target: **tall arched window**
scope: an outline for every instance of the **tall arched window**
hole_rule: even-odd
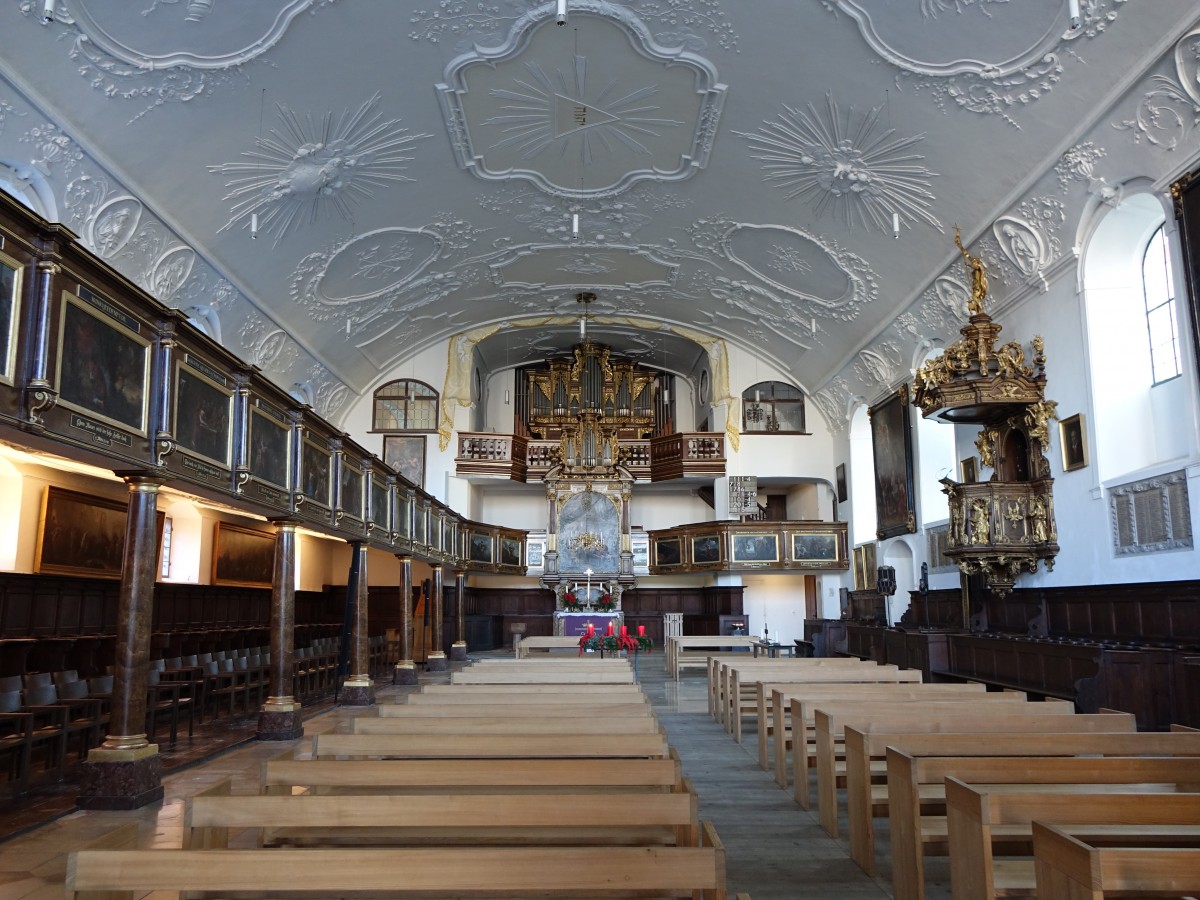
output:
[[[806,433],[805,420],[804,393],[799,389],[783,382],[761,382],[742,392],[743,433]]]
[[[1176,307],[1169,249],[1164,227],[1159,227],[1147,244],[1142,263],[1142,281],[1151,359],[1152,381],[1155,385],[1179,376],[1181,371]]]
[[[384,384],[374,393],[373,432],[413,431],[430,432],[436,431],[438,395],[436,391],[424,383],[409,379],[401,379]]]

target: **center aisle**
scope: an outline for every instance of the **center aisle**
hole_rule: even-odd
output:
[[[700,818],[711,820],[727,849],[727,880],[730,893],[746,891],[756,900],[796,900],[800,898],[877,899],[891,896],[890,883],[887,890],[852,863],[845,846],[824,833],[815,816],[798,807],[789,792],[780,789],[769,774],[758,768],[753,730],[739,746],[708,713],[704,676],[690,673],[677,682],[666,677],[664,661],[656,646],[655,653],[638,659],[638,679],[681,759],[684,775],[692,781],[699,799]]]

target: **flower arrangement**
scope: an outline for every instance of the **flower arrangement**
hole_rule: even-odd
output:
[[[579,646],[579,655],[588,650],[615,654],[623,650],[629,653],[652,652],[652,640],[645,635],[645,626],[638,626],[638,635],[629,635],[627,626],[621,625],[620,634],[615,634],[613,626],[610,621],[607,634],[603,635],[596,633],[593,626],[589,623],[588,630],[581,635]]]
[[[569,612],[577,612],[582,611],[583,605],[572,591],[566,591],[562,596],[562,609]]]
[[[611,593],[605,592],[597,600],[596,605],[599,610],[605,612],[610,612],[615,609],[616,603]]]

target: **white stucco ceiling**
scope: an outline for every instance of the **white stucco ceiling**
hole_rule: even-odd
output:
[[[0,8],[0,72],[34,110],[0,109],[0,163],[30,166],[54,187],[60,219],[169,303],[217,312],[226,344],[268,369],[302,357],[321,371],[329,396],[359,393],[431,343],[487,323],[521,324],[549,315],[578,316],[577,291],[596,291],[591,314],[610,319],[613,342],[655,364],[691,372],[699,349],[689,342],[616,320],[658,321],[698,328],[772,360],[810,392],[828,385],[933,284],[949,310],[962,305],[955,279],[933,283],[957,255],[952,239],[956,223],[968,242],[1012,238],[992,226],[1153,61],[1180,40],[1198,15],[1192,0],[1082,0],[1084,22],[1072,31],[1065,0],[571,0],[567,25],[554,24],[554,2],[435,0],[420,5],[396,0],[56,0],[54,22],[42,23],[43,0],[8,0]],[[500,368],[575,340],[576,329],[554,324],[536,334],[513,327],[482,343],[484,362]],[[1038,275],[1066,248],[1034,233],[1009,255]],[[957,327],[953,313],[911,326],[916,339]]]

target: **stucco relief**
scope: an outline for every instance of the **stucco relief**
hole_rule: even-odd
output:
[[[735,132],[747,140],[753,157],[761,161],[765,180],[784,193],[786,200],[799,198],[811,204],[819,215],[829,212],[850,228],[859,226],[885,232],[893,229],[893,214],[908,228],[920,221],[942,231],[942,226],[930,210],[935,197],[929,188],[936,174],[920,163],[925,157],[911,151],[925,138],[924,133],[902,137],[881,123],[881,105],[857,117],[852,106],[843,112],[828,92],[822,110],[810,103],[806,110],[785,106],[776,120],[766,120],[755,133]]]
[[[1149,145],[1161,150],[1172,151],[1191,136],[1200,122],[1200,28],[1190,32],[1176,44],[1173,54],[1175,76],[1157,75],[1150,79],[1151,89],[1145,92],[1138,103],[1132,118],[1113,123],[1113,128],[1130,132],[1137,144],[1144,139]]]
[[[692,205],[693,199],[661,188],[637,185],[617,198],[547,198],[544,193],[528,187],[506,187],[479,197],[478,202],[482,208],[526,225],[534,233],[549,239],[564,241],[572,238],[572,215],[579,215],[581,238],[589,241],[629,240],[640,230],[654,220],[654,216],[642,210],[651,210],[656,213],[670,209],[683,209]]]
[[[1032,197],[1020,203],[1013,213],[998,217],[991,228],[1001,253],[1001,264],[1012,268],[1027,283],[1040,282],[1042,292],[1049,288],[1043,273],[1061,253],[1061,243],[1057,232],[1066,219],[1065,207],[1061,201],[1046,197]]]
[[[563,42],[554,21],[554,4],[541,5],[516,20],[502,43],[474,47],[448,63],[443,84],[436,85],[451,141],[460,166],[485,180],[522,179],[553,195],[577,198],[609,196],[625,191],[640,181],[670,182],[685,179],[706,166],[725,93],[710,62],[683,47],[659,45],[636,15],[627,8],[596,0],[574,0],[570,15],[587,36],[586,48]]]
[[[844,377],[837,376],[821,389],[808,396],[819,409],[831,435],[837,437],[847,432],[849,428],[851,409],[855,401],[855,395]]]
[[[894,387],[902,377],[907,377],[908,362],[897,343],[893,341],[878,342],[871,348],[860,351],[854,364],[854,371],[861,383],[873,393],[885,392]]]
[[[255,141],[255,149],[242,154],[246,161],[208,166],[212,173],[235,176],[225,184],[230,189],[223,199],[233,202],[231,217],[220,230],[252,227],[252,217],[257,215],[259,230],[275,235],[276,245],[292,228],[333,210],[349,222],[353,204],[372,197],[378,188],[415,180],[404,174],[415,142],[431,136],[427,134],[411,135],[398,118],[385,119],[378,109],[382,97],[378,92],[356,110],[347,109],[337,116],[331,111],[315,118],[311,112],[301,116],[283,104],[278,106],[279,126]]]
[[[20,139],[21,143],[30,145],[32,154],[29,163],[46,177],[70,177],[83,160],[83,153],[79,145],[55,124],[49,122],[45,122],[27,130]]]

